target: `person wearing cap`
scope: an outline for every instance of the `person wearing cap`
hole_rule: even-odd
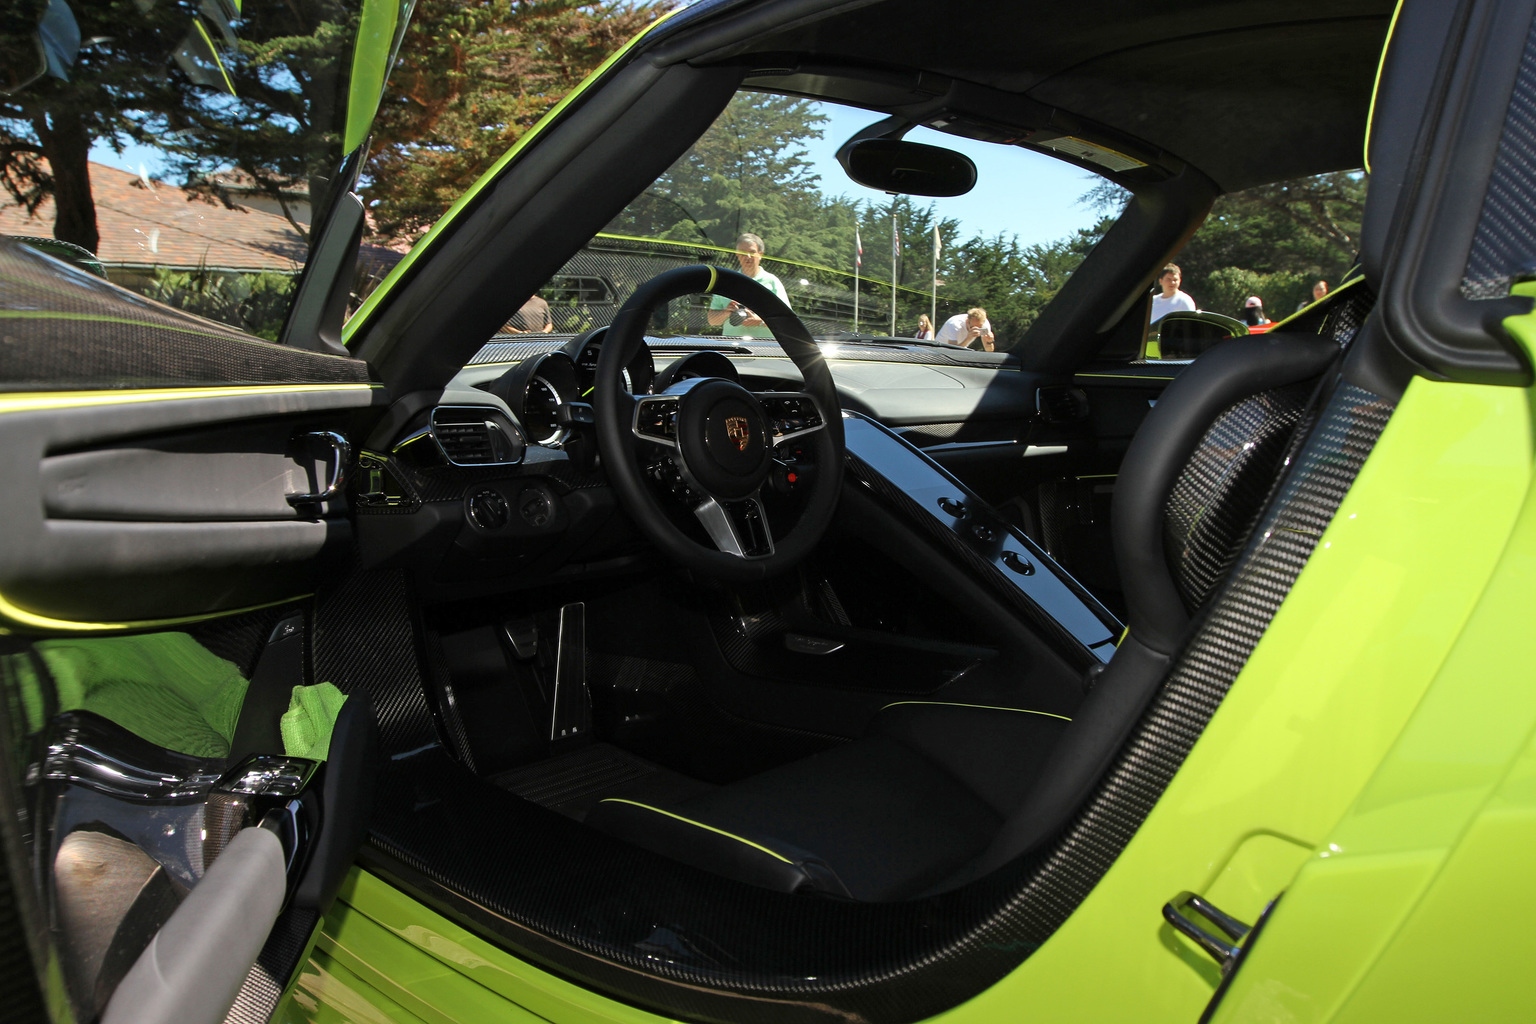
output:
[[[1159,277],[1160,292],[1153,296],[1150,322],[1154,324],[1169,313],[1177,311],[1195,311],[1197,307],[1192,297],[1180,289],[1182,277],[1180,267],[1171,263],[1165,266]]]
[[[1271,323],[1264,314],[1263,304],[1260,297],[1254,295],[1247,298],[1242,313],[1242,319],[1250,328]]]

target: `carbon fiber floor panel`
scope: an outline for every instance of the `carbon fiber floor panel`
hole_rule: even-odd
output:
[[[580,750],[540,763],[511,770],[491,778],[495,784],[530,801],[579,821],[584,820],[589,810],[601,799],[616,796],[648,802],[672,802],[716,787],[661,767],[609,744],[597,743]]]

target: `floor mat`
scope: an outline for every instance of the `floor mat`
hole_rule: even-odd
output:
[[[714,786],[667,769],[606,743],[597,743],[580,750],[536,764],[513,769],[489,778],[497,785],[533,802],[579,821],[603,798],[620,797],[648,803],[670,803],[711,790]]]

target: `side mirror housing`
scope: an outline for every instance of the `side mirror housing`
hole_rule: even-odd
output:
[[[1176,311],[1166,315],[1151,327],[1156,333],[1161,359],[1193,359],[1219,342],[1228,338],[1250,334],[1248,326],[1241,321],[1218,313],[1203,311]]]

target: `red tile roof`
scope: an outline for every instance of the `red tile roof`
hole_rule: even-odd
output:
[[[307,243],[284,217],[240,206],[233,209],[195,197],[179,187],[151,180],[147,183],[136,174],[92,161],[90,171],[100,242],[97,255],[107,267],[170,267],[182,269],[211,268],[246,271],[270,270],[290,272],[300,270],[307,253]],[[30,218],[19,204],[0,205],[0,234],[52,236],[55,207],[49,199]],[[364,245],[364,258],[372,265],[392,266],[403,255],[383,247]]]

